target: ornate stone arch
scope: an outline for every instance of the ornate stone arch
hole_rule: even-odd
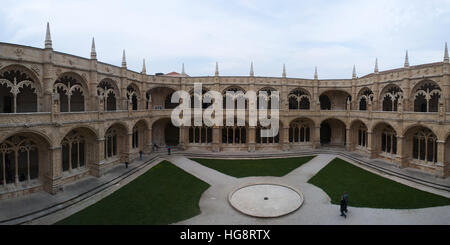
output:
[[[0,109],[0,113],[34,112],[40,111],[39,101],[41,101],[42,93],[41,85],[34,73],[27,68],[21,65],[10,65],[0,70],[0,97],[2,97],[2,101]]]

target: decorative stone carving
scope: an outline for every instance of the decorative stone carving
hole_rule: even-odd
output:
[[[21,58],[24,54],[24,53],[23,49],[19,48],[18,48],[13,52],[15,53],[17,57]]]

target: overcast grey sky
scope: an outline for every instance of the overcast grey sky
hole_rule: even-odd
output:
[[[378,57],[380,70],[403,67],[405,50],[409,49],[410,65],[442,61],[445,41],[450,41],[450,0],[406,0],[402,1],[388,0],[367,1],[355,0],[334,1],[262,0],[193,0],[137,1],[91,0],[67,1],[35,0],[31,1],[3,0],[0,9],[0,41],[43,48],[46,22],[50,22],[54,50],[89,58],[91,39],[95,37],[98,60],[120,66],[122,50],[126,49],[128,69],[141,71],[143,57],[147,64],[147,73],[180,71],[183,61],[187,73],[192,76],[214,75],[215,61],[219,61],[220,75],[249,75],[250,61],[254,61],[255,76],[281,76],[282,64],[286,64],[288,77],[313,78],[314,66],[318,66],[319,78],[351,78],[353,64],[357,67],[358,77],[373,72],[375,58]]]

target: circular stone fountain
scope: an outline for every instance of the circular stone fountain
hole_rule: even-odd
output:
[[[290,213],[298,209],[302,205],[304,198],[300,191],[294,189],[294,188],[278,184],[252,184],[237,189],[229,194],[229,201],[232,206],[239,211],[245,214],[256,217],[279,217]]]

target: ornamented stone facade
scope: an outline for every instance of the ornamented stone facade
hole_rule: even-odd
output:
[[[220,76],[217,63],[214,76],[190,77],[184,73],[176,75],[146,75],[145,64],[141,73],[127,70],[124,50],[121,67],[98,62],[93,39],[90,59],[53,51],[48,28],[44,49],[0,42],[0,200],[40,190],[55,193],[65,184],[88,175],[100,176],[113,165],[136,158],[141,150],[148,153],[168,145],[175,146],[183,150],[234,151],[247,151],[315,149],[330,145],[344,148],[349,151],[358,151],[372,158],[382,158],[401,168],[416,168],[440,177],[448,177],[450,172],[450,65],[446,48],[443,62],[411,66],[407,59],[403,68],[379,72],[377,63],[373,73],[358,78],[354,69],[353,79],[319,80],[316,69],[314,79],[288,78],[284,66],[281,77],[254,77],[253,64],[249,76]],[[192,92],[194,83],[202,83],[204,91],[280,91],[280,134],[272,138],[260,138],[261,127],[174,127],[170,121],[171,110],[175,105],[170,103],[170,96],[174,91],[181,90]]]

